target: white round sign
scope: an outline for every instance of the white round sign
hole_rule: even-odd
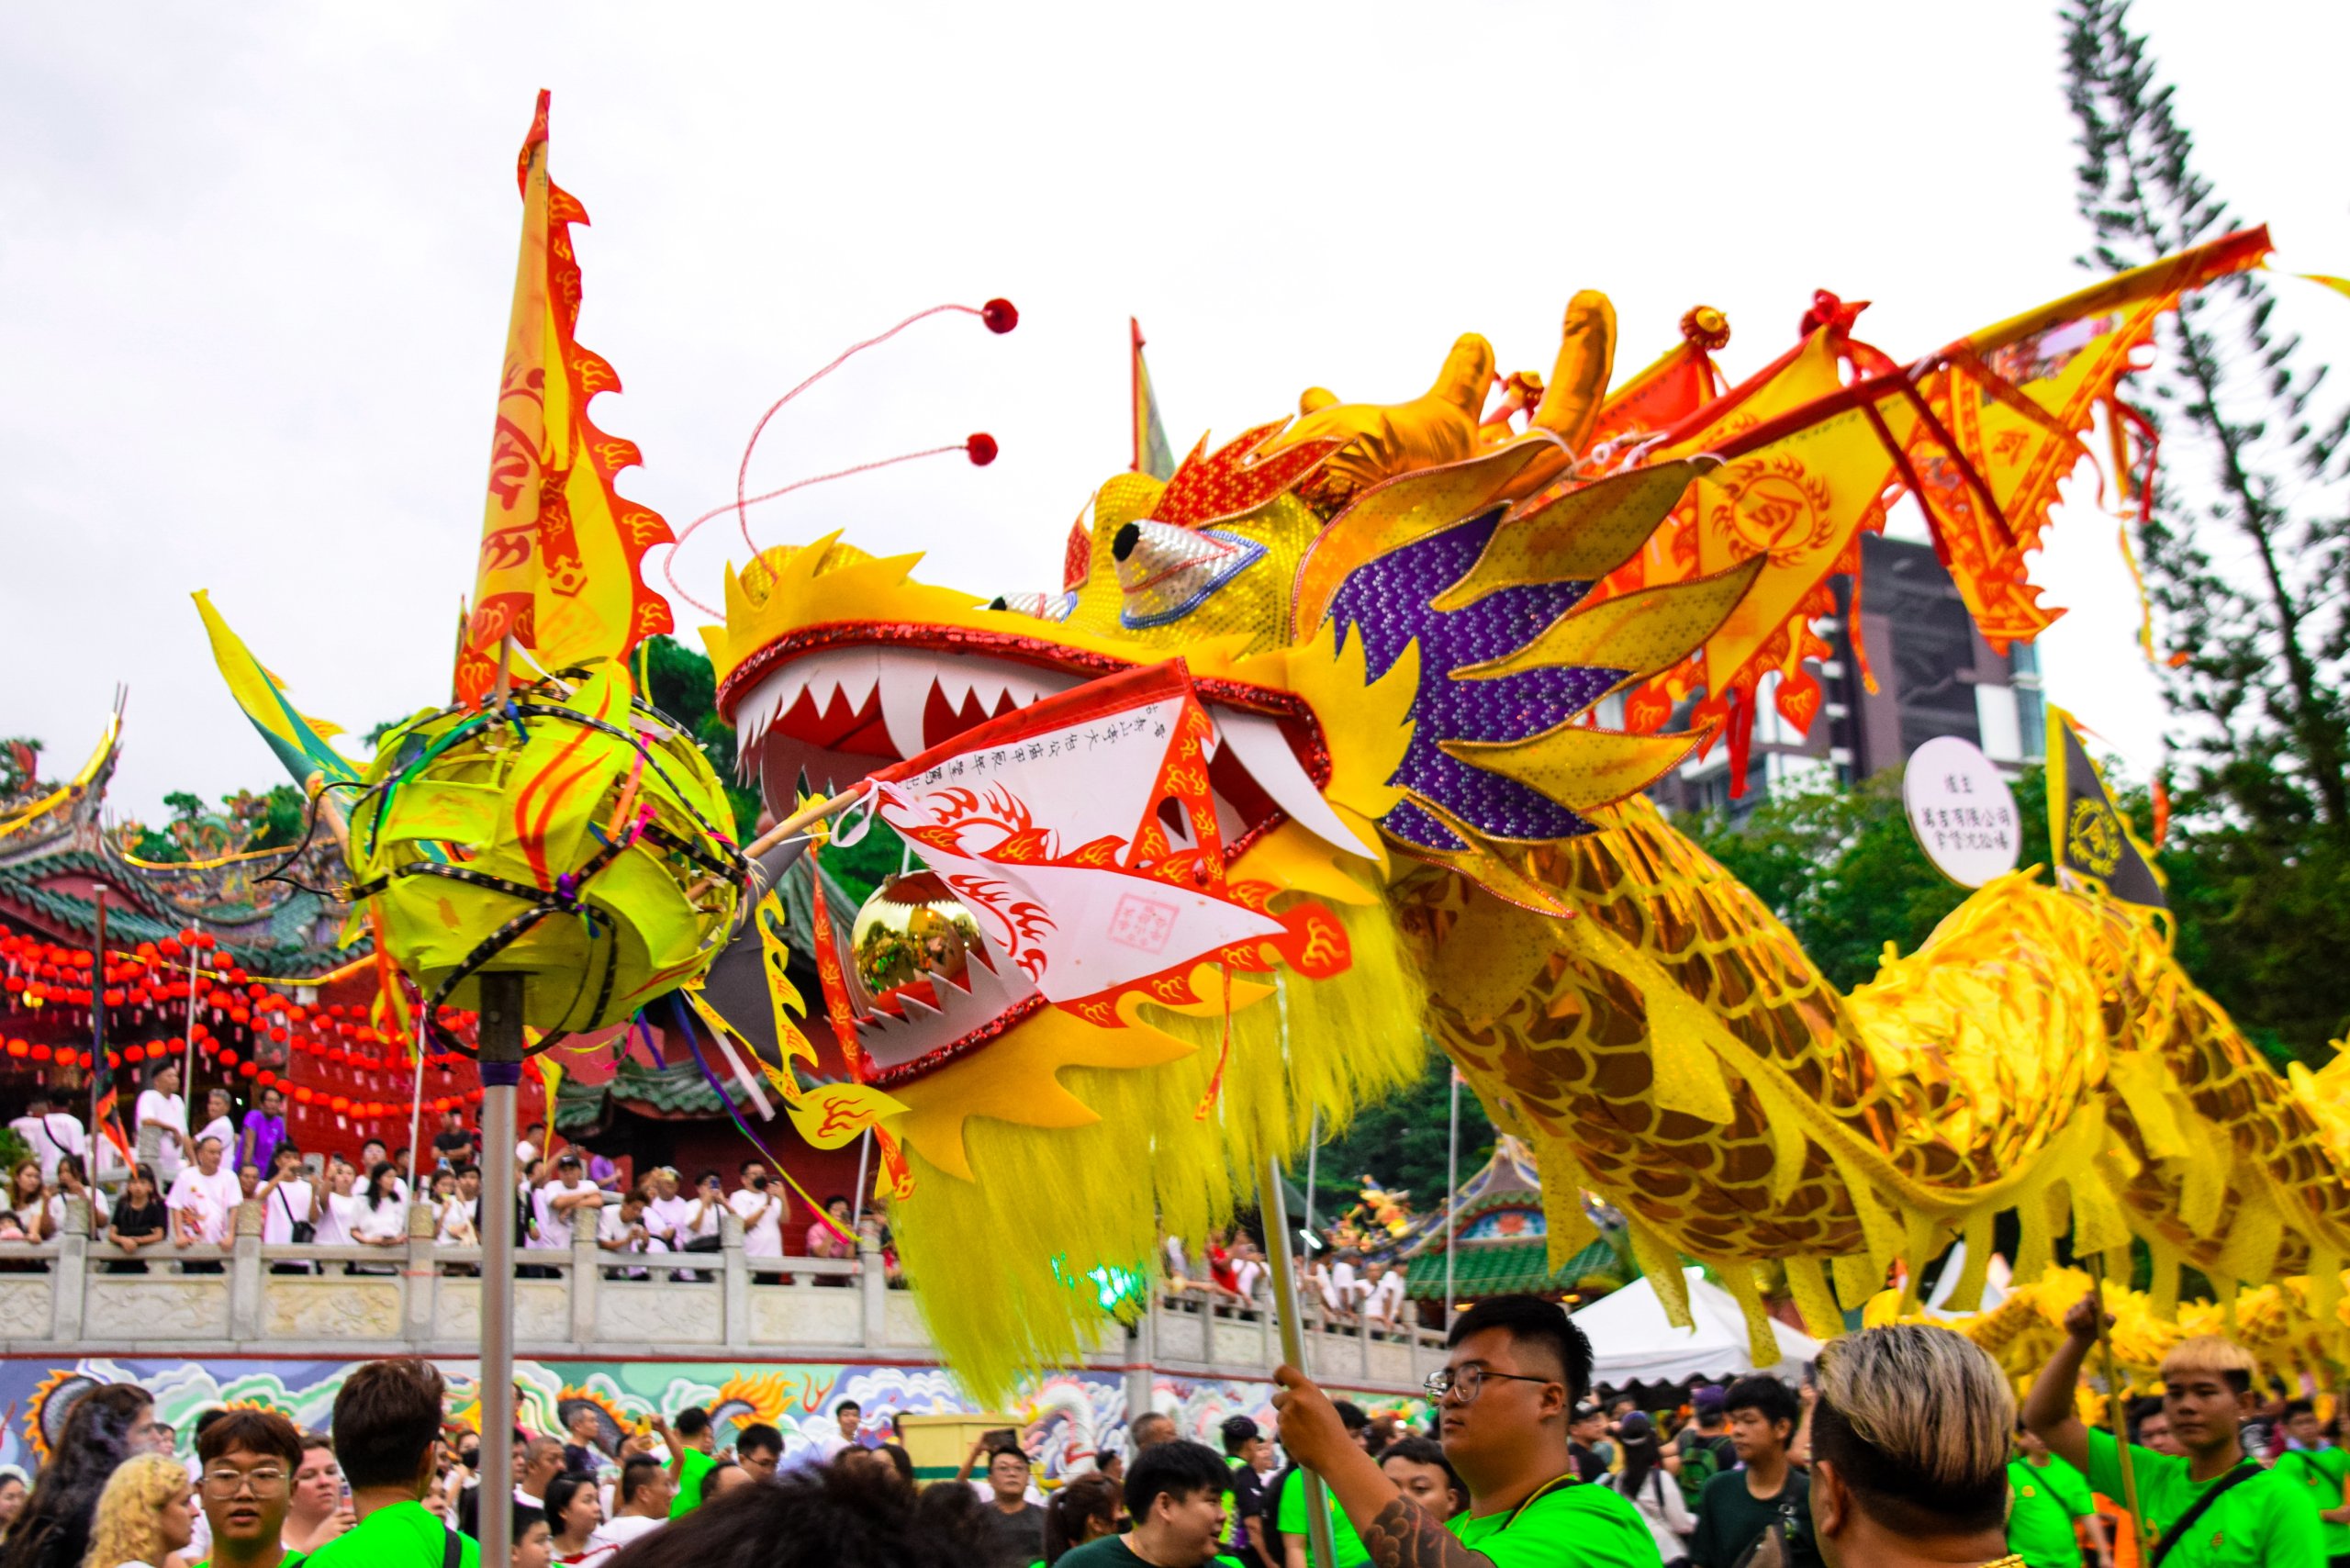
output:
[[[1903,801],[1909,825],[1925,854],[1941,871],[1963,886],[1979,887],[2017,867],[2021,849],[2019,811],[2006,779],[1975,745],[1957,736],[1938,736],[1924,743],[1911,755],[1903,777]]]

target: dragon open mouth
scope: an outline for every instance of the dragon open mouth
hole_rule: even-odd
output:
[[[764,660],[751,681],[720,697],[737,726],[739,770],[758,780],[770,810],[780,817],[794,809],[801,783],[830,792],[882,767],[946,743],[977,725],[1083,683],[1096,673],[962,649],[978,637],[966,630],[957,649],[890,645],[836,636],[800,652]],[[1283,694],[1203,681],[1199,688],[1215,726],[1209,773],[1219,827],[1229,859],[1287,819],[1351,853],[1367,851],[1326,802],[1308,763],[1327,778],[1310,716],[1277,716]],[[934,971],[877,1000],[853,979],[850,987],[871,1081],[885,1086],[920,1075],[984,1044],[1045,1003],[1040,994],[989,935],[955,978]]]

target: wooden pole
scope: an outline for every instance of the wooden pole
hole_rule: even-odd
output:
[[[1310,1377],[1313,1370],[1307,1365],[1292,1242],[1278,1161],[1269,1153],[1259,1173],[1268,1242],[1273,1250],[1272,1264],[1279,1316],[1278,1324],[1284,1361]],[[1326,1568],[1335,1562],[1332,1527],[1322,1477],[1310,1469],[1300,1469],[1306,1509],[1312,1568]]]
[[[2105,1306],[2105,1264],[2103,1252],[2091,1253],[2088,1261],[2098,1297],[2098,1310],[2094,1316],[2102,1374],[2106,1383],[2109,1417],[2117,1443],[2117,1456],[2123,1483],[2124,1503],[2132,1521],[2134,1538],[2142,1556],[2151,1551],[2154,1544],[2147,1536],[2132,1464],[2122,1385],[2108,1333]]]

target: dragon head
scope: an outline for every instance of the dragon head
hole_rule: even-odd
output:
[[[1638,790],[1681,760],[1702,735],[1622,734],[1596,722],[1603,700],[1685,657],[1729,614],[1761,563],[1631,593],[1594,588],[1644,543],[1710,459],[1685,459],[1588,480],[1572,465],[1594,417],[1611,324],[1597,297],[1578,297],[1558,369],[1525,432],[1477,423],[1493,357],[1481,339],[1462,339],[1427,397],[1400,406],[1351,405],[1309,392],[1303,413],[1194,450],[1167,481],[1125,472],[1102,484],[1069,539],[1059,590],[981,596],[918,581],[914,555],[876,558],[834,537],[763,553],[727,580],[725,627],[705,633],[740,758],[779,817],[793,809],[803,779],[844,784],[1046,696],[1180,655],[1211,722],[1209,781],[1229,879],[1263,887],[1272,913],[1310,900],[1333,908],[1346,956],[1268,1008],[1276,987],[1228,973],[1181,1000],[1125,1007],[1111,1027],[1038,1002],[985,961],[934,977],[927,1006],[871,1008],[856,1024],[872,1073],[909,1107],[898,1128],[917,1165],[941,1172],[905,1210],[900,1239],[944,1346],[967,1375],[990,1376],[979,1338],[1027,1339],[1035,1365],[1077,1347],[1035,1327],[962,1337],[939,1321],[943,1300],[1005,1297],[1003,1281],[955,1256],[953,1238],[1007,1222],[1001,1206],[944,1221],[941,1210],[983,1203],[991,1167],[1025,1190],[1054,1159],[1083,1188],[1090,1159],[1116,1160],[1121,1143],[1019,1138],[1029,1128],[1148,1137],[1157,1167],[1119,1218],[1037,1239],[1039,1297],[1097,1267],[1134,1268],[1151,1257],[1157,1226],[1196,1237],[1230,1204],[1234,1172],[1296,1148],[1313,1108],[1336,1118],[1416,1071],[1424,1057],[1417,966],[1404,955],[1385,890],[1416,862],[1547,914],[1564,913],[1527,866],[1538,846],[1590,832],[1589,811]],[[1197,1114],[1207,1058],[1232,1061],[1222,1117]]]

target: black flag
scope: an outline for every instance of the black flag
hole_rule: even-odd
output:
[[[2070,717],[2053,705],[2048,708],[2047,782],[2053,862],[2056,867],[2119,901],[2151,907],[2166,907],[2166,893],[2159,872],[2115,805],[2097,768],[2087,755]]]

